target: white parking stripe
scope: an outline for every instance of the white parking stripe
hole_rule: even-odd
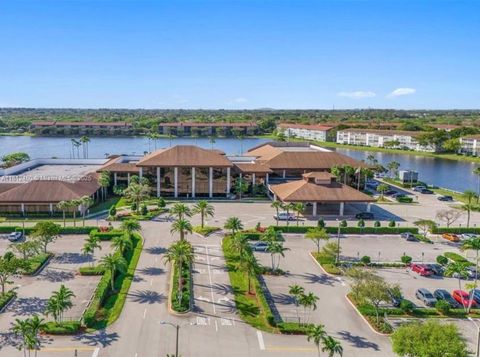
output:
[[[260,333],[262,332],[257,330],[257,337],[259,345],[260,350],[265,350],[265,346],[262,333]]]
[[[97,347],[93,352],[91,357],[98,357],[100,349]]]

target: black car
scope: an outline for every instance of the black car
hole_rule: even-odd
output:
[[[403,232],[405,233],[401,233],[401,237],[407,240],[408,241],[418,241],[418,240],[413,233],[407,232]]]
[[[452,296],[447,290],[442,289],[438,289],[434,291],[434,297],[438,299],[436,300],[443,300],[447,302],[453,308],[460,308],[461,306]]]
[[[444,275],[444,268],[439,264],[427,264],[427,267],[435,274],[433,275],[442,276]]]
[[[391,196],[397,194],[397,191],[393,190],[388,190],[384,192],[384,195],[389,196]]]
[[[373,213],[369,212],[361,212],[355,215],[356,219],[374,219],[374,217]]]
[[[422,189],[420,192],[420,193],[425,194],[433,194],[435,193],[431,190],[427,189]]]
[[[441,201],[453,201],[453,197],[452,196],[444,195],[442,196],[437,197],[438,200]]]

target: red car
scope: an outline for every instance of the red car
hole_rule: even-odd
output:
[[[476,307],[477,306],[476,302],[472,299],[470,299],[470,297],[468,293],[464,291],[460,290],[454,290],[452,294],[452,297],[459,303],[463,306],[466,307],[468,307],[471,300],[471,305],[472,307]]]
[[[424,276],[429,276],[433,275],[433,271],[429,269],[427,265],[423,264],[412,264],[411,266],[411,270],[418,273],[419,275]]]

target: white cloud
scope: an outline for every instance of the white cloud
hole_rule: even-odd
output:
[[[248,100],[246,98],[242,97],[237,97],[239,98],[236,98],[232,101],[235,103],[246,103]]]
[[[355,99],[368,98],[372,98],[376,96],[376,93],[371,91],[355,91],[351,92],[341,92],[337,93],[338,96],[343,97],[351,98]]]
[[[417,92],[415,88],[397,88],[389,94],[386,96],[389,98],[398,97],[400,96],[411,95]]]

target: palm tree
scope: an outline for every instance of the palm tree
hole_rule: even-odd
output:
[[[22,347],[24,355],[26,357],[26,353],[27,341],[30,335],[30,328],[29,319],[22,320],[17,318],[14,323],[12,327],[12,332],[16,335],[21,337],[22,341]]]
[[[390,176],[394,175],[394,177],[397,177],[397,172],[400,166],[400,163],[395,161],[392,161],[387,164],[387,167],[390,173]]]
[[[81,204],[79,200],[77,199],[73,199],[69,201],[67,201],[68,203],[69,208],[72,209],[73,215],[73,222],[74,228],[76,225],[76,216],[79,205]]]
[[[328,357],[332,357],[336,354],[339,354],[341,357],[343,354],[343,348],[340,342],[332,337],[330,336],[326,336],[322,341],[323,346],[321,350],[323,351],[321,352],[328,352]]]
[[[303,306],[304,310],[304,315],[307,316],[306,312],[307,308],[311,310],[312,311],[317,309],[317,304],[316,304],[319,299],[316,295],[311,292],[307,293],[309,294],[304,294],[300,296],[299,300],[299,304]],[[307,318],[306,321],[308,320]]]
[[[374,155],[373,154],[369,154],[366,159],[368,163],[373,166],[374,165],[378,163],[378,161]]]
[[[193,214],[191,209],[186,204],[182,203],[176,203],[170,208],[169,212],[171,216],[177,216],[178,221],[187,217],[192,217]]]
[[[477,286],[478,276],[478,265],[480,246],[480,238],[473,238],[463,241],[463,242],[461,246],[461,250],[463,251],[468,250],[474,250],[476,255],[475,262],[475,273],[474,284],[475,288]],[[470,299],[468,310],[469,311],[471,307],[472,299]]]
[[[85,219],[86,213],[88,209],[94,202],[94,201],[90,196],[86,196],[86,195],[82,197],[79,200],[81,207],[82,216],[83,226],[85,226]]]
[[[124,220],[121,224],[120,229],[126,232],[129,236],[130,237],[132,236],[134,232],[137,232],[141,230],[141,226],[139,222],[137,220],[131,219],[129,220]]]
[[[468,263],[453,262],[453,263],[448,264],[445,270],[444,275],[450,277],[457,277],[459,290],[462,290],[461,283],[461,278],[465,279],[467,276],[467,271]]]
[[[287,216],[286,222],[287,228],[289,225],[289,215],[290,211],[293,211],[295,206],[293,203],[289,203],[284,206]]]
[[[280,259],[280,257],[284,257],[285,256],[284,252],[288,250],[289,250],[289,248],[285,248],[281,242],[274,241],[270,241],[268,242],[267,251],[271,254],[272,272],[273,272],[279,269]],[[277,264],[275,264],[275,257],[278,256]]]
[[[90,141],[90,140],[88,136],[82,136],[79,141],[82,145],[83,152],[83,156],[84,158],[88,158],[88,145]]]
[[[30,351],[35,349],[35,356],[37,353],[37,351],[40,347],[41,342],[39,338],[39,332],[42,326],[44,320],[40,318],[36,314],[29,318],[24,320],[16,319],[12,327],[12,332],[16,335],[21,337],[22,341],[22,347],[24,355],[26,357],[26,350],[28,350],[30,357]]]
[[[194,205],[193,212],[195,214],[200,214],[201,216],[201,227],[204,228],[204,222],[207,216],[208,217],[213,217],[215,211],[214,207],[205,200],[199,200],[195,206]]]
[[[386,184],[383,183],[379,185],[378,184],[377,191],[380,192],[380,200],[383,200],[385,192],[389,190],[389,186]]]
[[[248,293],[252,295],[252,278],[255,277],[259,270],[258,264],[256,259],[254,255],[249,251],[248,250],[244,250],[242,255],[240,255],[240,262],[239,266],[241,271],[242,271],[247,275],[248,283]]]
[[[133,246],[133,244],[128,233],[118,236],[114,237],[112,240],[112,247],[113,247],[119,251],[122,256],[123,256],[125,251],[131,250]]]
[[[178,302],[182,300],[183,284],[183,279],[182,268],[184,263],[191,264],[194,258],[194,254],[192,245],[189,242],[180,240],[174,243],[169,247],[164,257],[165,262],[171,263],[175,264],[178,272],[178,290],[177,294],[178,298]]]
[[[209,141],[211,145],[211,148],[213,151],[214,145],[216,142],[215,137],[216,136],[212,135],[209,137]]]
[[[244,250],[246,250],[248,246],[248,240],[246,236],[242,234],[238,233],[231,236],[231,243],[232,247],[237,254],[242,255]]]
[[[98,180],[98,182],[100,186],[101,187],[103,200],[105,200],[107,196],[107,188],[109,187],[110,183],[110,173],[107,171],[103,171],[100,176]]]
[[[141,202],[148,198],[150,194],[150,189],[148,185],[143,182],[132,182],[132,180],[128,187],[124,190],[124,196],[130,201],[135,203],[137,208],[136,207],[136,211],[137,213],[141,205]]]
[[[278,217],[280,208],[281,209],[283,209],[283,203],[281,201],[277,200],[276,200],[272,202],[271,207],[275,209],[277,217]],[[277,228],[279,224],[279,220],[277,218],[276,222]]]
[[[312,328],[308,330],[307,335],[307,340],[309,341],[313,340],[313,341],[316,346],[318,351],[318,355],[320,356],[320,344],[327,335],[323,325],[316,325],[312,327]]]
[[[66,224],[66,220],[65,213],[70,207],[69,203],[66,201],[61,201],[56,204],[57,208],[62,211],[63,217],[63,225],[65,228]]]
[[[127,263],[125,259],[121,256],[117,254],[110,253],[101,258],[100,262],[100,266],[104,268],[105,270],[110,272],[111,276],[111,290],[115,292],[115,287],[114,285],[116,272],[125,273],[127,269]]]
[[[339,182],[341,182],[341,178],[343,174],[344,170],[342,167],[336,165],[331,168],[331,174],[335,176]]]
[[[289,294],[293,297],[296,309],[297,320],[300,322],[298,309],[299,305],[299,299],[304,293],[304,288],[298,285],[292,285],[290,286],[289,287]]]
[[[63,313],[69,309],[73,306],[72,299],[75,295],[71,290],[67,288],[62,284],[59,290],[52,293],[52,295],[49,299],[47,303],[46,311],[46,315],[52,315],[57,323],[63,320]]]
[[[82,248],[82,253],[86,255],[91,255],[91,263],[93,266],[94,257],[94,253],[95,249],[102,249],[102,247],[100,244],[100,240],[97,236],[93,235],[89,235],[85,241],[84,245]]]
[[[305,204],[301,203],[295,203],[292,208],[292,209],[296,214],[296,224],[298,228],[299,222],[299,217],[301,213],[305,210]]]
[[[473,174],[474,174],[478,176],[477,181],[477,204],[479,204],[480,194],[480,167],[478,167],[473,170]]]
[[[182,219],[178,219],[172,224],[170,232],[171,234],[178,233],[180,234],[180,241],[184,241],[185,237],[185,234],[191,233],[193,232],[193,228],[191,224],[187,219],[181,218]]]
[[[477,195],[474,191],[470,190],[466,190],[462,195],[466,202],[462,207],[463,210],[467,211],[467,229],[469,226],[470,222],[471,212],[473,208],[473,204],[472,202],[476,197],[477,199]]]
[[[236,232],[243,230],[244,228],[243,224],[239,218],[232,216],[234,217],[229,217],[226,221],[223,228],[231,230],[231,232],[232,236],[236,234]]]
[[[350,177],[355,174],[355,168],[349,165],[345,165],[343,166],[344,178],[344,183],[345,185],[349,184]]]

